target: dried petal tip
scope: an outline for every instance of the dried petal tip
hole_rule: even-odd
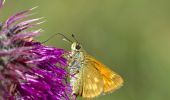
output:
[[[21,22],[18,22],[29,16],[30,16],[30,14],[26,14],[31,10],[28,10],[21,12],[14,15],[9,18],[2,24],[0,24],[0,100],[70,100],[71,88],[67,81],[67,77],[68,73],[65,69],[67,65],[67,61],[63,56],[63,55],[65,51],[62,49],[53,48],[53,47],[44,46],[37,42],[33,42],[32,39],[39,34],[42,30],[38,30],[32,31],[30,32],[25,29],[27,29],[39,24],[39,19],[33,19]],[[0,0],[1,7],[4,1]]]
[[[39,7],[37,6],[34,7],[29,10],[33,10]]]

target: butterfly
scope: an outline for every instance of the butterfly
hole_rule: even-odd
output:
[[[72,94],[76,96],[76,97],[79,96],[85,98],[93,98],[98,96],[102,94],[108,93],[114,91],[119,88],[123,85],[123,80],[121,76],[115,72],[113,71],[105,65],[90,55],[83,49],[81,44],[76,40],[76,42],[73,42],[71,46],[71,52],[70,52],[68,57],[69,63],[69,70],[71,75],[73,75],[74,76],[70,77],[70,83],[72,87]],[[72,36],[74,38],[75,38],[73,34]]]
[[[68,65],[70,74],[70,79],[69,77],[71,88],[72,86],[72,95],[74,96],[76,96],[72,98],[76,98],[78,96],[85,98],[90,98],[90,99],[98,96],[102,94],[108,93],[116,90],[122,86],[124,81],[123,82],[123,78],[120,75],[113,71],[105,65],[90,55],[83,49],[82,45],[78,42],[73,34],[72,35],[73,38],[76,42],[71,41],[71,40],[64,35],[60,33],[57,33],[48,38],[46,41],[42,42],[43,43],[47,42],[48,41],[52,38],[57,35],[60,35],[65,38],[63,39],[66,41],[72,43],[71,46],[71,50],[70,52],[65,54],[65,58],[66,57],[68,61]]]

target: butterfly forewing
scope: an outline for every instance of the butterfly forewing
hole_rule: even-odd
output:
[[[96,69],[94,64],[89,62],[85,63],[87,62],[85,62],[82,67],[82,72],[83,70],[82,75],[82,84],[83,82],[82,86],[83,84],[82,89],[82,97],[88,98],[92,98],[97,96],[101,94],[103,91],[103,79],[99,71]]]
[[[123,80],[120,75],[119,75],[111,70],[103,64],[101,63],[93,57],[89,55],[86,55],[86,60],[94,66],[99,72],[102,76],[104,84],[104,88],[103,92],[110,92],[115,90],[121,87],[123,83]]]

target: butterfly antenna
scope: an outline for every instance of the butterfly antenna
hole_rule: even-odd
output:
[[[78,43],[79,43],[77,39],[76,39],[74,34],[71,35],[74,40]]]
[[[57,33],[51,36],[46,40],[44,42],[40,42],[43,44],[47,42],[51,39],[55,37],[56,35],[60,35],[64,38],[62,39],[68,42],[73,43],[73,41],[72,41],[64,35],[61,33]]]

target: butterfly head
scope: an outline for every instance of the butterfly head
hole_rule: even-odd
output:
[[[76,42],[73,42],[71,46],[71,49],[74,51],[80,51],[82,48],[81,44]]]

